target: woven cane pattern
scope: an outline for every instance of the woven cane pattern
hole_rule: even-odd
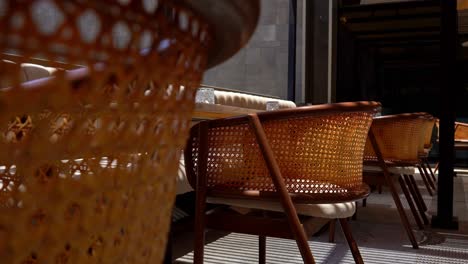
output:
[[[144,263],[160,263],[163,256],[175,192],[175,183],[179,157],[189,129],[194,96],[206,65],[206,52],[210,35],[206,24],[178,1],[161,0],[157,1],[82,1],[78,0],[62,1],[46,0],[26,1],[2,0],[0,4],[0,51],[19,54],[17,67],[0,63],[0,81],[11,85],[0,90],[0,104],[2,108],[0,119],[0,174],[0,260],[1,264]],[[19,63],[26,62],[32,57],[47,59],[50,67],[56,61],[73,65],[82,65],[88,67],[68,72],[58,70],[54,78],[21,84]]]
[[[418,163],[418,155],[421,143],[424,143],[424,131],[423,127],[424,121],[423,117],[419,114],[401,114],[398,115],[378,117],[374,118],[371,129],[376,139],[379,148],[385,161],[396,162]],[[376,161],[377,159],[373,148],[369,140],[367,140],[365,150],[365,160],[370,161]]]
[[[353,199],[354,191],[362,189],[362,163],[364,146],[372,118],[373,113],[369,111],[361,111],[343,112],[304,116],[300,117],[280,118],[262,121],[263,127],[276,158],[289,193],[305,195],[317,198],[317,202],[322,202],[328,199]],[[215,126],[209,129],[209,145],[207,173],[207,185],[209,189],[220,191],[258,191],[267,193],[276,191],[267,168],[254,134],[248,123],[244,123],[233,125]],[[188,172],[192,185],[197,171],[197,161],[199,146],[198,140],[195,136],[191,141],[191,154],[193,166],[192,170]]]
[[[468,140],[468,123],[456,122],[455,127],[455,140]]]
[[[424,135],[424,149],[426,149],[430,150],[432,147],[432,138],[433,130],[435,123],[435,118],[431,117],[429,118],[427,118],[424,122],[424,129],[423,127]]]

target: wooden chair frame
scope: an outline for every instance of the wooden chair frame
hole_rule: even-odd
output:
[[[191,133],[197,133],[200,149],[198,153],[197,170],[198,176],[195,183],[196,199],[194,263],[199,264],[203,263],[205,238],[205,227],[257,235],[259,236],[259,263],[265,263],[266,236],[282,237],[295,239],[304,262],[305,263],[315,263],[307,238],[306,225],[302,225],[293,202],[293,196],[289,193],[275,157],[262,125],[261,121],[280,116],[286,117],[291,116],[312,115],[311,110],[315,110],[319,115],[321,111],[334,111],[339,112],[350,107],[347,103],[340,104],[306,107],[254,114],[247,116],[201,122]],[[209,146],[208,130],[210,125],[245,123],[246,120],[254,133],[270,176],[273,182],[284,212],[286,216],[286,220],[271,219],[252,216],[237,216],[218,214],[206,215],[205,211],[207,199],[207,183],[205,174],[207,170],[208,149],[201,146]],[[352,235],[346,219],[339,219],[343,231],[356,263],[364,263],[356,243]],[[373,110],[381,105],[374,102],[358,104],[357,110]],[[185,153],[186,164],[191,167],[191,155],[187,149]],[[356,193],[355,200],[367,197],[368,192]],[[238,225],[236,219],[241,219],[249,224]]]
[[[420,173],[421,177],[428,192],[432,196],[437,192],[437,188],[435,184],[436,180],[435,176],[432,170],[428,161],[428,153],[425,152],[425,150],[430,150],[432,146],[431,141],[433,128],[436,122],[436,118],[431,115],[427,113],[420,113],[424,115],[425,120],[424,129],[423,134],[424,132],[424,142],[421,143],[420,150],[419,158],[420,162],[417,167]]]
[[[370,128],[369,135],[369,140],[376,156],[377,160],[376,162],[372,161],[367,163],[374,164],[376,163],[381,168],[382,172],[364,172],[364,179],[368,184],[385,185],[389,187],[393,199],[397,208],[401,221],[413,248],[418,249],[419,247],[407,216],[399,196],[396,184],[393,179],[395,178],[390,171],[389,167],[398,166],[409,166],[416,167],[420,164],[417,159],[413,162],[386,161],[378,144],[373,127]],[[411,211],[416,223],[420,229],[425,229],[423,224],[428,224],[429,222],[425,213],[427,209],[413,175],[406,174],[404,175],[397,175],[397,181],[409,205]],[[425,116],[418,113],[413,114],[403,114],[395,116],[391,116],[379,117],[383,118],[416,119]]]
[[[381,152],[371,128],[371,130],[369,133],[369,139],[376,154],[378,159],[378,163],[382,170],[382,173],[377,175],[374,174],[369,176],[375,180],[379,178],[383,175],[383,181],[378,182],[381,184],[384,184],[388,186],[393,199],[397,208],[401,221],[409,239],[414,249],[418,249],[419,247],[412,229],[408,218],[406,214],[402,203],[399,196],[396,185],[392,180],[392,176],[386,163],[382,156]],[[409,204],[414,216],[418,226],[422,226],[421,222],[417,216],[416,210],[413,203],[406,186],[400,175],[398,179],[401,188]],[[364,173],[364,178],[366,182],[366,179],[369,174]]]
[[[455,146],[454,144],[455,151],[458,150],[468,150],[468,142],[460,141],[463,140],[468,140],[468,123],[459,122],[455,122],[455,132],[454,130],[455,136]],[[437,162],[432,174],[433,175],[436,173],[439,168],[439,162]],[[436,123],[437,127],[439,127],[438,120]],[[435,175],[434,177],[434,181],[436,181]]]

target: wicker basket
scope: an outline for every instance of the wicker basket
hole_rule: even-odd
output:
[[[207,52],[211,35],[209,25],[180,1],[109,1],[57,1],[53,0],[23,1],[0,1],[0,16],[1,26],[0,47],[2,54],[14,52],[17,64],[0,62],[0,83],[9,85],[0,89],[0,149],[0,264],[61,263],[160,263],[163,256],[175,192],[175,176],[178,162],[189,128],[195,92],[207,64]],[[60,70],[51,78],[21,84],[20,63],[39,57],[49,66],[72,68],[79,65],[88,67],[70,71]]]

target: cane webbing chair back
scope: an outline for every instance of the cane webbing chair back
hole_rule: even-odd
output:
[[[421,132],[420,139],[419,149],[418,150],[420,157],[427,157],[428,153],[426,150],[428,150],[431,146],[431,144],[432,130],[435,123],[435,120],[432,115],[429,114],[424,112],[420,112],[422,113],[414,113],[416,114],[420,114],[422,119],[423,119]]]
[[[413,164],[418,162],[418,155],[422,140],[424,119],[422,114],[401,114],[397,115],[392,115],[377,117],[374,118],[371,129],[376,139],[376,142],[385,161],[394,162],[403,162]],[[366,143],[364,157],[366,161],[377,161],[378,159],[375,153],[374,148],[368,139]]]
[[[436,121],[437,120],[433,117],[430,117],[426,119],[424,123],[424,148],[427,149],[431,149],[432,147],[432,137],[433,131]]]
[[[160,263],[163,257],[174,197],[178,160],[189,130],[195,91],[199,84],[206,65],[210,34],[208,25],[180,1],[56,1],[52,0],[24,1],[0,1],[0,52],[19,54],[17,67],[0,63],[0,83],[8,83],[9,87],[0,88],[0,149],[0,260],[1,264],[66,263]],[[64,64],[88,66],[71,72],[58,71],[54,77],[20,84],[20,64],[34,57],[44,59],[48,66],[59,66]]]
[[[269,142],[289,193],[309,198],[306,202],[321,202],[358,199],[368,191],[362,180],[362,162],[364,146],[373,115],[381,104],[370,102],[322,105],[260,113],[258,115]],[[206,179],[209,195],[221,194],[226,195],[244,195],[249,193],[267,196],[275,193],[276,191],[247,115],[235,118],[208,121],[208,144],[199,145],[200,139],[197,133],[199,125],[192,128],[189,142],[186,149],[186,158],[187,174],[190,182],[194,187],[198,173],[199,154],[208,150]]]
[[[456,122],[455,125],[455,140],[463,140],[467,141],[468,139],[468,123]]]
[[[459,122],[455,122],[455,136],[454,134],[455,140],[468,140],[468,123]],[[439,132],[440,131],[440,123],[439,119],[437,119],[435,124]],[[437,137],[438,139],[439,137],[439,133],[438,134]]]

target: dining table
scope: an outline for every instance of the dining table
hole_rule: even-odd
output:
[[[208,120],[220,118],[224,118],[253,113],[265,111],[263,110],[255,109],[238,107],[225,105],[216,104],[196,103],[195,109],[192,115],[192,121],[195,122],[204,120]]]

